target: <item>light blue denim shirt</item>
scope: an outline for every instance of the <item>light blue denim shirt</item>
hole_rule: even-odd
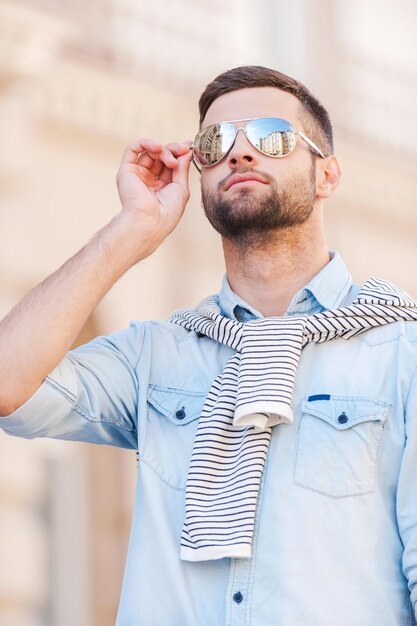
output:
[[[117,626],[409,626],[416,623],[417,590],[417,323],[399,322],[376,328],[352,339],[305,346],[296,379],[293,403],[294,423],[274,426],[257,509],[252,558],[193,562],[181,561],[179,555],[187,471],[200,412],[211,383],[233,353],[232,349],[165,321],[133,322],[128,329],[97,339],[67,354],[32,397],[13,414],[0,419],[0,425],[10,434],[30,438],[41,436],[78,440],[138,449],[139,455],[135,509]],[[334,252],[327,266],[294,296],[286,315],[310,314],[352,303],[358,292],[339,254]],[[224,315],[241,320],[255,319],[261,315],[235,294],[225,278],[219,299]]]

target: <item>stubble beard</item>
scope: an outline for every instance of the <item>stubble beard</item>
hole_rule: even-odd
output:
[[[275,240],[280,231],[290,232],[290,230],[300,226],[306,222],[313,212],[315,201],[315,168],[313,162],[308,180],[295,177],[288,181],[285,188],[278,190],[275,181],[265,174],[261,174],[268,182],[268,190],[259,194],[248,188],[243,188],[235,191],[232,198],[225,198],[225,192],[220,191],[224,185],[224,181],[220,181],[217,192],[211,192],[202,185],[202,201],[205,214],[213,228],[223,237],[233,242],[237,247],[241,248],[265,246]]]

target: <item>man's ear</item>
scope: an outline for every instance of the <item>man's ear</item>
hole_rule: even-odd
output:
[[[342,173],[338,163],[337,158],[333,155],[332,155],[323,159],[317,159],[316,164],[316,196],[319,198],[327,198],[331,196],[338,187]]]

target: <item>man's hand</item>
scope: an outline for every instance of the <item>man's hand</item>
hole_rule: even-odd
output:
[[[148,139],[142,139],[127,147],[121,161],[116,180],[122,205],[122,213],[130,219],[133,230],[139,229],[142,237],[146,235],[153,251],[177,225],[183,213],[189,197],[188,175],[192,156],[190,148],[190,142],[168,144],[164,147],[160,144]]]
[[[126,148],[117,176],[122,210],[105,226],[74,256],[25,296],[0,323],[0,415],[8,415],[29,398],[68,351],[89,315],[114,283],[131,267],[151,254],[175,227],[182,215],[189,196],[188,173],[192,156],[188,144],[170,144],[164,148],[149,140],[142,140]]]

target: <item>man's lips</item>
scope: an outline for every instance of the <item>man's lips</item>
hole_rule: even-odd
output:
[[[226,191],[235,184],[249,181],[253,181],[260,182],[267,185],[267,181],[261,176],[253,173],[247,173],[245,174],[235,174],[230,177],[227,182],[225,186],[225,191]]]

